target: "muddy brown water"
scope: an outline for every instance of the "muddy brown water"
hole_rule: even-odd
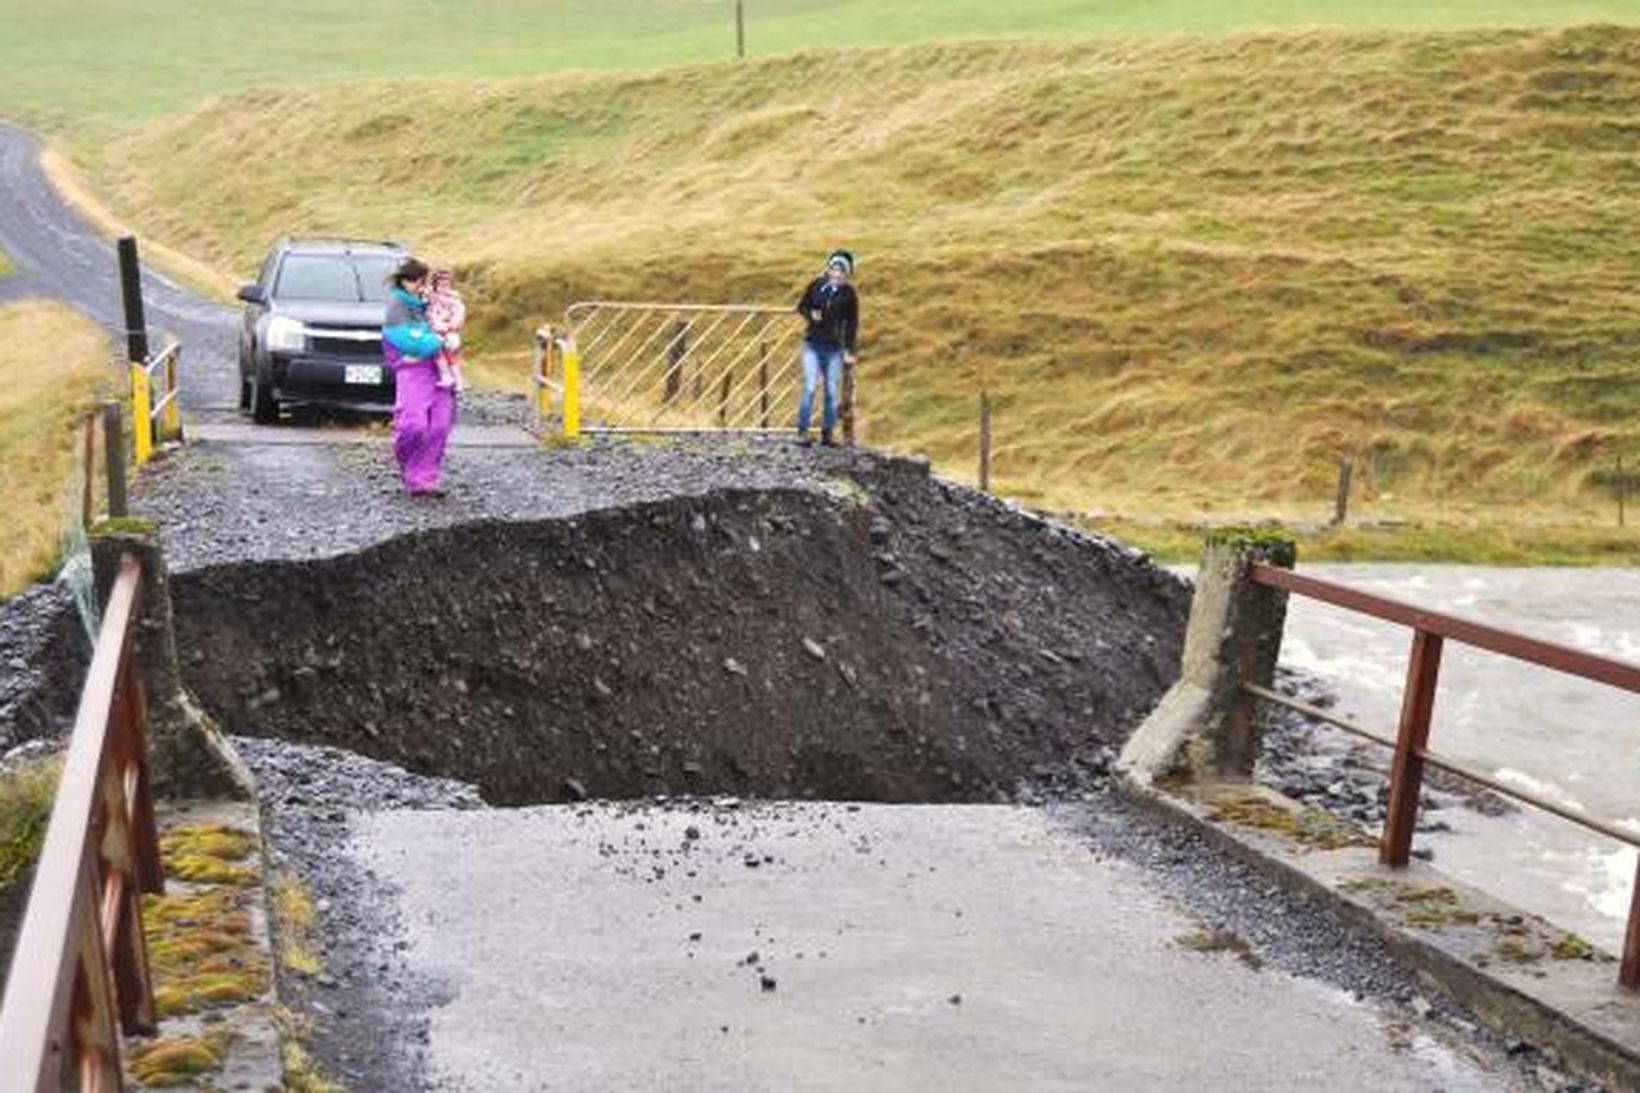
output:
[[[1173,680],[1189,598],[1185,584],[1123,548],[1067,531],[915,472],[880,472],[837,490],[730,490],[549,520],[469,524],[414,533],[351,555],[308,561],[210,567],[177,575],[173,585],[185,676],[210,711],[234,733],[330,744],[478,784],[492,803],[513,804],[684,793],[894,801],[985,801],[1079,789]]]

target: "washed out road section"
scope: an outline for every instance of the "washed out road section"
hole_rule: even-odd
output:
[[[1393,1049],[1378,1011],[1332,988],[1187,945],[1200,926],[1159,897],[1132,866],[1101,858],[1047,811],[1001,806],[756,805],[691,809],[605,804],[491,812],[397,812],[358,816],[350,852],[399,893],[410,967],[450,1001],[431,1012],[427,1075],[436,1088],[479,1090],[851,1091],[1310,1088],[1402,1090],[1507,1088],[1508,1083],[1423,1038]]]

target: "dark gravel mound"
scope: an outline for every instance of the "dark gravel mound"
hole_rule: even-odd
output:
[[[55,583],[33,587],[0,605],[0,755],[18,745],[37,739],[54,739],[66,735],[72,724],[91,649],[68,589]]]
[[[211,566],[177,574],[172,582],[185,675],[206,706],[235,733],[331,745],[476,784],[497,804],[687,792],[905,801],[993,800],[1029,791],[1079,791],[1171,681],[1188,604],[1186,585],[1122,548],[1044,523],[972,492],[931,480],[916,464],[874,462],[823,489],[725,490],[544,520],[481,522],[419,531],[352,554],[314,560]]]

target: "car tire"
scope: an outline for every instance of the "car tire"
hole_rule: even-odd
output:
[[[238,409],[241,415],[248,415],[250,411],[252,402],[252,384],[241,374],[239,388]]]
[[[260,425],[271,425],[278,423],[280,412],[280,406],[269,386],[262,383],[260,376],[251,384],[248,399],[251,416],[254,423]]]

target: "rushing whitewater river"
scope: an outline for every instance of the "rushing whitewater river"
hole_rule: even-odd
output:
[[[1510,784],[1531,790],[1603,820],[1640,832],[1640,697],[1450,642],[1445,647],[1430,747],[1469,762]],[[1618,952],[1635,874],[1636,852],[1550,815],[1526,807],[1497,819],[1456,807],[1439,813],[1456,830],[1428,838],[1442,870]],[[1632,662],[1640,662],[1640,570],[1501,569],[1426,565],[1303,565],[1303,572]],[[1359,723],[1394,735],[1411,637],[1407,629],[1293,596],[1281,661],[1324,678],[1340,699],[1340,712]]]

